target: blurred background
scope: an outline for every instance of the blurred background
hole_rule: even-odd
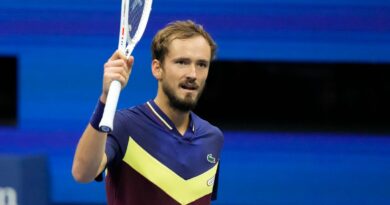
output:
[[[154,98],[157,85],[151,74],[150,42],[157,30],[174,20],[191,19],[203,25],[212,35],[218,44],[217,60],[212,64],[207,87],[196,110],[198,114],[221,128],[225,134],[225,143],[221,161],[219,199],[212,204],[229,205],[285,204],[294,205],[333,204],[390,204],[390,105],[390,2],[386,0],[222,0],[205,1],[155,0],[148,26],[142,39],[134,51],[135,65],[128,85],[121,94],[118,108],[125,108]],[[100,95],[103,65],[118,46],[120,0],[65,0],[61,1],[41,0],[0,0],[0,205],[100,205],[106,203],[104,183],[77,184],[71,176],[71,166],[76,145]]]

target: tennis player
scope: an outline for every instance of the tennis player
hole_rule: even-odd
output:
[[[133,57],[127,58],[117,50],[104,66],[103,91],[88,125],[80,139],[74,158],[72,173],[77,182],[89,182],[102,178],[103,172],[107,170],[105,178],[107,195],[107,201],[109,205],[149,205],[162,204],[166,205],[187,204],[194,204],[203,205],[210,204],[212,199],[216,199],[220,156],[223,143],[223,134],[221,130],[201,118],[192,112],[205,86],[211,62],[215,57],[216,45],[212,38],[200,25],[188,20],[172,22],[158,32],[155,36],[152,43],[152,74],[158,82],[156,97],[143,104],[117,111],[114,122],[114,130],[108,134],[98,131],[99,124],[104,108],[109,85],[112,80],[119,80],[123,87],[127,84],[134,60]]]

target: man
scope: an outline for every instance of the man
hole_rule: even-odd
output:
[[[216,192],[219,162],[223,141],[223,134],[219,129],[201,118],[191,111],[195,106],[204,88],[208,74],[210,63],[215,54],[216,45],[208,33],[199,25],[191,21],[177,21],[168,25],[157,33],[152,42],[152,73],[158,82],[157,94],[155,98],[141,105],[118,111],[115,116],[113,132],[107,134],[99,131],[98,127],[104,107],[110,82],[114,80],[119,80],[123,88],[127,83],[134,61],[133,57],[128,59],[117,50],[104,66],[103,90],[93,115],[78,144],[73,163],[72,173],[76,181],[83,182],[89,182],[100,176],[104,169],[107,168],[106,185],[108,205],[147,205],[162,204],[166,205],[177,204],[210,204],[211,199],[216,197]]]

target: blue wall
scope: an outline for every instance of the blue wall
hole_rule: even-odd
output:
[[[136,62],[130,83],[121,97],[120,107],[142,102],[153,97],[156,85],[150,73],[150,58],[149,49],[151,38],[156,31],[170,21],[177,19],[193,19],[202,24],[211,32],[219,45],[218,59],[301,61],[390,62],[390,2],[385,0],[359,1],[346,0],[340,1],[269,0],[265,1],[245,0],[240,1],[226,0],[205,1],[201,0],[187,2],[167,0],[154,2],[151,18],[143,39],[134,52]],[[18,1],[2,0],[0,7],[0,55],[16,55],[19,60],[19,118],[21,127],[32,127],[41,126],[42,122],[53,123],[49,127],[63,128],[62,122],[77,128],[86,121],[100,92],[102,65],[116,48],[119,28],[120,1],[97,0],[92,3],[85,0],[76,1],[22,0]]]
[[[117,46],[120,0],[72,0],[62,1],[40,0],[2,0],[0,4],[0,55],[15,55],[18,59],[18,127],[0,129],[0,153],[18,153],[24,154],[41,153],[49,155],[52,185],[52,200],[57,203],[78,202],[105,202],[103,184],[78,185],[71,180],[70,169],[73,153],[78,139],[90,116],[101,90],[102,66]],[[143,38],[133,53],[136,62],[128,86],[121,95],[119,107],[141,103],[155,96],[156,84],[150,73],[150,59],[149,46],[153,34],[171,20],[182,19],[192,19],[205,25],[219,45],[218,60],[269,60],[284,61],[369,62],[390,63],[390,0],[319,0],[315,1],[301,0],[215,0],[211,1],[201,0],[187,1],[169,0],[159,1],[155,0],[150,21]],[[390,204],[390,175],[384,170],[389,170],[389,136],[369,136],[292,133],[241,133],[237,131],[227,131],[222,177],[221,198],[218,204]]]

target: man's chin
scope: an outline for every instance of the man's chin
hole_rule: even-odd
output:
[[[187,112],[192,110],[196,107],[197,101],[192,98],[192,97],[190,98],[186,97],[185,99],[181,99],[173,102],[171,102],[172,106],[178,110]]]

